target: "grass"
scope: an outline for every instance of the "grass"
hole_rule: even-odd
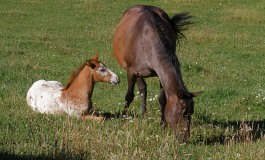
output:
[[[264,51],[265,3],[261,1],[213,1],[205,0],[177,1],[173,0],[145,1],[115,1],[111,0],[95,1],[91,0],[69,1],[12,0],[0,2],[0,102],[1,109],[0,118],[0,159],[264,159],[265,151],[265,102]],[[193,116],[191,137],[188,143],[182,144],[175,142],[174,134],[169,129],[161,130],[159,126],[160,115],[159,106],[156,96],[159,92],[159,84],[157,78],[147,79],[148,85],[148,114],[144,119],[137,116],[141,114],[141,104],[139,94],[130,107],[133,116],[129,119],[123,119],[117,116],[102,123],[84,121],[64,115],[60,116],[44,115],[33,112],[26,104],[25,97],[27,91],[34,81],[41,79],[56,80],[65,84],[73,70],[79,66],[84,60],[89,58],[98,51],[100,60],[120,76],[121,82],[117,87],[107,84],[96,84],[93,99],[94,106],[97,110],[107,113],[119,113],[123,108],[124,97],[126,90],[126,73],[117,63],[111,53],[112,41],[114,30],[126,8],[136,4],[147,4],[159,6],[171,16],[175,13],[188,10],[194,17],[195,25],[185,32],[186,38],[177,49],[177,54],[182,66],[183,77],[186,85],[190,91],[198,91],[203,90],[204,94],[195,99],[195,112]]]

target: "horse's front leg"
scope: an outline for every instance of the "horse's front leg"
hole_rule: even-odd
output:
[[[142,116],[144,116],[146,112],[146,105],[147,93],[147,89],[145,80],[142,78],[138,77],[136,80],[140,94],[142,101]]]
[[[133,100],[135,95],[134,94],[134,89],[136,81],[136,77],[135,77],[134,73],[129,70],[127,70],[127,77],[128,87],[127,92],[125,98],[125,109],[124,107],[123,115],[126,115],[128,110],[129,105],[130,105]]]
[[[166,104],[166,96],[163,88],[160,82],[160,92],[159,101],[161,109],[161,119],[160,124],[162,128],[165,128],[166,126],[166,121],[164,113]]]

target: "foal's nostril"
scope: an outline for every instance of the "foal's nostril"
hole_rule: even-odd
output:
[[[111,83],[115,85],[119,83],[119,79],[118,76],[113,76],[111,79]]]
[[[116,77],[117,84],[118,83],[120,82],[118,77]]]
[[[119,78],[116,78],[116,80],[114,84],[118,84],[119,82]]]

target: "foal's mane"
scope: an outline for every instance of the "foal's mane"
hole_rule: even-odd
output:
[[[66,84],[62,90],[67,90],[71,84],[72,84],[75,79],[79,74],[83,68],[88,64],[86,63],[92,60],[86,60],[83,64],[79,65],[81,66],[73,72],[72,73],[72,74],[68,80]]]

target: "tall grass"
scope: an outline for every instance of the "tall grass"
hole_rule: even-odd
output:
[[[264,17],[265,13],[263,1],[199,1],[195,0],[189,1],[164,0],[158,1],[95,1],[91,0],[67,1],[12,0],[0,2],[0,103],[1,110],[0,117],[0,159],[264,159],[265,151],[264,133],[265,129],[265,96],[264,57],[265,35],[264,30],[265,24]],[[155,5],[162,8],[171,16],[177,12],[187,11],[192,14],[195,25],[185,32],[186,37],[177,49],[177,55],[180,61],[184,80],[190,91],[198,91],[203,90],[204,94],[195,99],[195,112],[193,116],[191,135],[189,142],[185,143],[177,143],[173,133],[169,128],[164,130],[159,128],[160,112],[157,97],[159,93],[159,83],[157,78],[147,79],[148,89],[148,113],[146,117],[140,119],[141,109],[141,101],[138,93],[130,108],[132,116],[126,119],[120,118],[127,86],[126,73],[117,63],[111,53],[112,41],[114,30],[125,10],[134,4],[146,4]],[[99,52],[99,59],[120,76],[121,82],[117,87],[107,84],[96,84],[93,99],[95,109],[105,114],[115,115],[101,123],[89,121],[85,121],[64,115],[58,116],[38,114],[29,109],[25,101],[26,92],[33,82],[40,79],[57,80],[65,84],[71,74],[85,59],[89,59],[95,52]]]

